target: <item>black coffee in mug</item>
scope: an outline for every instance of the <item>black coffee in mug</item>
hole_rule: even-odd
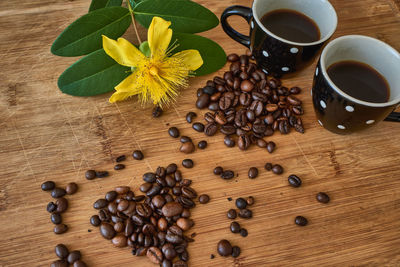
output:
[[[261,18],[261,22],[269,31],[278,36],[285,39],[293,42],[304,43],[311,43],[320,40],[320,33],[319,29],[317,25],[312,19],[305,15],[297,11],[288,9],[279,9],[267,13]]]
[[[335,63],[328,67],[327,72],[329,77],[335,85],[348,95],[360,100],[373,103],[384,103],[388,101],[390,96],[390,88],[387,81],[380,73],[370,66],[364,63],[348,60],[350,61],[342,61]]]

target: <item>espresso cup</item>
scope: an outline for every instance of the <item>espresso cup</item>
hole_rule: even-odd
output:
[[[227,8],[221,15],[221,23],[224,31],[233,39],[250,49],[258,64],[262,68],[265,73],[280,76],[300,70],[312,62],[319,50],[327,40],[331,37],[335,30],[337,25],[337,15],[332,5],[326,0],[254,0],[252,8],[241,6],[232,6]],[[279,9],[284,9],[296,11],[305,15],[312,19],[318,27],[320,32],[320,40],[309,43],[302,43],[290,41],[278,36],[270,31],[261,23],[261,18],[268,13]],[[230,26],[226,19],[233,15],[238,15],[246,19],[250,26],[250,32],[249,36],[244,35],[239,33]]]
[[[330,42],[323,50],[315,71],[312,92],[313,105],[319,123],[329,131],[340,134],[348,134],[371,127],[392,114],[390,113],[400,105],[400,54],[393,48],[387,44],[379,40],[370,37],[358,35],[348,35],[336,39]],[[387,102],[379,103],[366,102],[351,96],[343,91],[337,86],[332,81],[328,74],[327,69],[335,63],[345,61],[354,61],[367,64],[381,74],[386,80],[389,87],[389,98]],[[396,116],[393,114],[390,120],[395,120]]]

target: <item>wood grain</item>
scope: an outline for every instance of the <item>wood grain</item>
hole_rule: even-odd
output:
[[[278,150],[271,155],[257,147],[243,153],[236,148],[228,149],[222,144],[222,134],[209,138],[193,131],[184,118],[187,111],[194,110],[195,91],[214,75],[192,79],[190,87],[182,92],[177,104],[158,119],[151,118],[151,107],[141,107],[133,100],[111,105],[106,101],[110,94],[89,98],[78,98],[62,94],[57,88],[56,81],[61,72],[77,59],[56,57],[50,54],[51,43],[66,26],[88,10],[89,2],[82,0],[23,0],[19,1],[0,1],[0,86],[0,266],[48,266],[55,259],[54,246],[62,241],[71,249],[81,249],[85,261],[91,266],[152,266],[146,258],[133,257],[128,249],[116,249],[89,224],[89,217],[95,213],[91,204],[117,185],[129,185],[137,191],[143,173],[174,162],[179,164],[186,156],[178,152],[178,142],[167,135],[168,126],[174,125],[197,142],[205,138],[209,143],[209,147],[190,156],[195,162],[195,168],[182,170],[185,177],[194,180],[193,187],[200,193],[209,193],[212,201],[206,205],[198,205],[192,212],[196,225],[189,233],[196,232],[195,242],[189,246],[191,266],[400,266],[400,123],[383,122],[367,131],[349,136],[334,135],[321,128],[316,121],[309,93],[314,65],[284,83],[288,86],[297,85],[305,89],[300,97],[304,104],[306,134],[292,133],[286,136],[276,134],[269,139],[277,142]],[[400,33],[399,0],[332,0],[339,17],[339,25],[334,37],[349,34],[362,34],[378,38],[400,50]],[[70,207],[63,217],[70,230],[60,237],[53,234],[49,216],[45,208],[51,197],[40,190],[40,184],[47,180],[55,180],[61,187],[72,181],[80,184],[78,193],[69,197]],[[250,196],[255,196],[254,219],[247,221],[239,220],[249,232],[247,239],[230,233],[225,212],[234,205],[226,197]],[[90,181],[84,180],[84,172],[89,168],[111,170],[114,158],[121,154],[129,155],[135,149],[143,150],[147,159],[143,161],[128,160],[126,170],[112,173],[108,179]],[[216,254],[216,243],[224,237],[242,248],[242,254],[238,259],[217,257],[211,261],[210,254]],[[227,53],[244,52],[244,48],[230,39],[219,27],[202,34],[221,44]],[[209,8],[219,16],[227,6],[238,4],[250,6],[249,0],[231,0],[225,1],[195,0]],[[236,180],[226,182],[212,175],[212,170],[217,164],[240,173]],[[262,169],[266,162],[280,163],[285,169],[284,175],[276,176]],[[299,175],[305,184],[300,188],[294,189],[287,186],[286,177],[292,173]],[[326,191],[332,198],[331,204],[323,205],[315,201],[315,194],[320,191]],[[306,228],[295,227],[292,221],[296,215],[306,216],[311,222]],[[261,174],[256,180],[247,179],[247,169],[252,166],[259,167]],[[241,18],[233,18],[231,23],[245,34],[249,28]],[[126,37],[135,41],[131,28]],[[222,74],[226,68],[216,73]]]

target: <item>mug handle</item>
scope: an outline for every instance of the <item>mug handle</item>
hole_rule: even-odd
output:
[[[232,16],[233,15],[238,15],[246,19],[246,20],[249,24],[252,18],[253,17],[251,8],[237,5],[229,7],[222,13],[221,18],[221,23],[222,27],[226,34],[232,38],[232,39],[249,48],[250,46],[250,36],[247,36],[240,33],[233,29],[227,21],[228,17]]]
[[[385,118],[384,121],[399,122],[400,122],[400,112],[393,112],[389,114],[388,117]]]

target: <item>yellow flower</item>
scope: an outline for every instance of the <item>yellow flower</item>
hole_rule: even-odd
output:
[[[161,106],[169,103],[177,94],[178,89],[188,85],[188,78],[191,72],[199,68],[203,63],[200,53],[196,50],[187,50],[179,52],[171,56],[170,55],[172,49],[168,49],[172,36],[172,31],[169,27],[171,22],[166,21],[159,17],[154,17],[148,31],[148,42],[151,53],[151,57],[147,57],[128,41],[124,38],[120,38],[116,41],[109,38],[103,35],[103,47],[106,53],[121,65],[131,67],[133,73],[115,87],[116,91],[109,100],[111,103],[123,100],[134,95],[138,95],[142,103],[146,102],[151,98],[153,103]]]

